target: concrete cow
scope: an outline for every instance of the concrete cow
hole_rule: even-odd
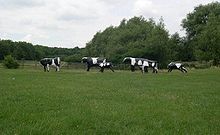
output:
[[[108,62],[106,62],[106,59],[98,57],[83,57],[82,60],[82,62],[87,64],[87,71],[89,71],[91,67],[96,67],[94,66],[99,67],[100,67],[100,71],[103,72],[104,72],[105,67],[106,68],[109,68],[110,69],[114,72],[113,68],[112,63]]]
[[[113,66],[111,62],[106,62],[106,58],[102,63],[99,64],[99,67],[102,69],[99,71],[104,72],[104,69],[107,68],[111,69],[112,72],[114,72]]]
[[[170,72],[174,69],[177,69],[184,73],[187,73],[187,69],[184,67],[182,63],[181,63],[172,62],[168,64],[167,69],[168,67],[168,72]]]
[[[49,66],[51,65],[55,67],[57,72],[58,71],[60,70],[60,58],[58,57],[54,57],[56,58],[44,58],[40,60],[40,63],[43,65],[45,73],[47,70],[49,73]]]
[[[158,73],[158,63],[156,61],[150,60],[143,58],[139,58],[128,57],[124,58],[123,62],[126,63],[124,62],[128,62],[130,63],[131,71],[134,72],[135,68],[135,66],[137,66],[141,69],[142,73],[147,72],[148,72],[148,68],[151,67],[153,69],[153,73]]]

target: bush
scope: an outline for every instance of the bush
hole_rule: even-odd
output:
[[[7,68],[10,69],[15,69],[19,67],[19,65],[17,61],[10,55],[8,55],[4,57],[3,65]]]

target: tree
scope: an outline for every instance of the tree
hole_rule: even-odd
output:
[[[168,51],[169,57],[169,61],[176,61],[180,60],[181,57],[180,56],[181,51],[183,44],[183,39],[178,35],[180,34],[176,33],[172,35],[171,36],[169,40],[168,50],[169,52]]]
[[[15,69],[19,67],[19,63],[18,65],[17,61],[15,61],[15,59],[10,55],[8,55],[4,57],[3,65],[7,68],[10,69]]]
[[[168,59],[168,52],[167,54],[168,48],[169,34],[165,29],[164,24],[162,19],[157,23],[152,19],[147,20],[141,16],[142,17],[134,17],[128,20],[124,19],[121,21],[120,25],[115,27],[111,26],[102,31],[97,32],[89,43],[88,42],[85,48],[88,56],[100,56],[105,57],[115,63],[119,63],[122,62],[123,58],[127,56],[138,57],[143,57],[156,60],[160,62],[164,67]]]
[[[205,27],[205,28],[197,37],[197,43],[198,41],[196,53],[199,60],[204,60],[208,61],[209,60],[213,60],[213,64],[216,65],[220,64],[219,62],[220,60],[220,16],[218,17],[214,17],[210,19],[210,20]]]
[[[71,49],[65,48],[50,47],[39,45],[32,45],[31,43],[23,42],[14,42],[10,40],[0,40],[0,60],[3,60],[5,55],[10,55],[16,59],[19,60],[23,59],[28,60],[39,60],[45,57],[61,57],[62,60],[65,60],[66,57],[77,54],[77,59],[84,54],[84,50],[85,49],[76,47]],[[75,60],[73,61],[76,61],[76,57]],[[69,58],[68,60],[70,60]]]
[[[4,58],[4,56],[12,54],[12,53],[14,49],[14,45],[12,41],[10,40],[0,40],[0,60],[3,60]]]
[[[204,60],[208,61],[209,60],[214,60],[213,64],[215,65],[219,64],[220,58],[220,44],[219,46],[220,40],[220,11],[220,3],[218,2],[214,2],[206,5],[201,5],[195,8],[193,12],[188,14],[186,18],[182,21],[182,25],[185,29],[187,33],[187,45],[191,47],[189,48],[192,49],[197,60]]]

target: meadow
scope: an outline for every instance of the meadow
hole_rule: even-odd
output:
[[[178,71],[170,73],[162,72],[155,74],[150,73],[146,74],[141,74],[139,70],[133,73],[129,71],[117,71],[114,73],[107,71],[101,73],[94,69],[90,72],[82,70],[61,70],[61,72],[56,72],[53,70],[44,73],[42,69],[14,69],[12,70],[0,68],[0,134],[14,134],[18,135],[23,134],[113,134],[220,134],[220,69],[218,68],[195,70],[190,70],[188,74],[184,74]]]

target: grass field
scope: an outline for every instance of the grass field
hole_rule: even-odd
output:
[[[192,70],[187,74],[183,74],[178,71],[173,72],[169,74],[164,72],[157,74],[148,73],[143,75],[139,72],[132,73],[128,71],[117,71],[113,73],[109,71],[101,73],[94,69],[90,72],[86,72],[81,70],[62,70],[58,73],[52,71],[48,73],[41,70],[20,69],[16,70],[12,70],[0,69],[0,134],[89,134],[183,134],[220,134],[220,69],[214,69]]]

